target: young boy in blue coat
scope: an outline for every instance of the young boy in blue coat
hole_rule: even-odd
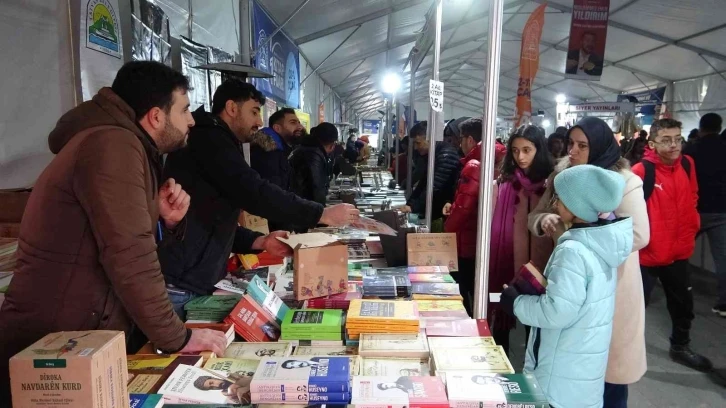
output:
[[[626,183],[620,174],[591,165],[579,165],[563,171],[553,179],[557,212],[566,225],[572,224],[571,228],[560,237],[544,272],[548,282],[546,293],[540,296],[521,295],[512,287],[506,287],[500,300],[503,309],[514,315],[524,324],[532,327],[527,352],[524,371],[535,375],[552,406],[558,408],[603,407],[604,378],[606,370],[614,310],[617,268],[630,254],[633,240],[632,219],[599,220],[599,214],[612,212],[620,205]]]

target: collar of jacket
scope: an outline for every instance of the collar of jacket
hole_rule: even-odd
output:
[[[262,128],[262,132],[267,135],[270,136],[275,143],[277,150],[284,150],[285,148],[285,143],[282,139],[282,136],[280,135],[273,129],[269,127]]]
[[[197,110],[193,112],[193,117],[195,121],[195,128],[200,128],[207,127],[218,128],[224,131],[225,135],[233,141],[235,145],[241,148],[241,144],[242,144],[229,127],[222,119],[217,116],[205,111],[204,107],[200,106]]]
[[[266,152],[279,151],[285,151],[287,146],[280,135],[271,128],[266,127],[259,130],[252,135],[250,139],[250,144],[259,147]]]
[[[459,161],[463,164],[461,165],[466,165],[469,161],[474,160],[480,161],[481,163],[481,150],[482,142],[480,142],[463,158]]]
[[[646,160],[652,163],[657,167],[661,167],[671,168],[675,169],[681,167],[681,162],[682,154],[675,160],[673,164],[669,165],[665,164],[657,153],[655,149],[652,149],[646,146],[643,158],[643,160]]]

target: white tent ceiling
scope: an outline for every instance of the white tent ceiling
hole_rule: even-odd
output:
[[[540,68],[533,89],[533,107],[553,113],[555,94],[564,93],[572,100],[614,100],[617,93],[642,89],[726,71],[726,25],[724,21],[726,0],[611,0],[605,67],[601,82],[568,81],[563,74],[571,14],[572,0],[549,0],[540,49]],[[260,0],[274,19],[283,23],[300,5],[305,5],[284,27],[285,32],[296,42],[311,64],[328,84],[359,113],[377,109],[382,104],[381,77],[385,72],[403,72],[404,92],[408,92],[408,55],[425,26],[426,14],[432,10],[433,0]],[[488,0],[443,0],[445,4],[442,28],[440,78],[446,82],[446,102],[473,112],[481,112],[487,49]],[[543,0],[507,0],[505,4],[500,86],[500,114],[512,115],[517,83],[521,32],[529,15]],[[426,99],[426,79],[430,78],[433,58],[430,52],[417,71],[416,99]]]

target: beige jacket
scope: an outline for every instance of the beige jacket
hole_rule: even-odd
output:
[[[631,217],[633,221],[633,251],[627,259],[618,269],[618,280],[616,294],[616,302],[611,343],[606,378],[607,383],[620,384],[631,384],[639,381],[647,369],[645,340],[644,336],[645,310],[638,251],[648,245],[650,237],[649,223],[646,205],[643,194],[642,180],[631,172],[627,160],[622,159],[609,170],[618,171],[627,180],[623,199],[615,214],[619,217]],[[556,174],[568,167],[570,161],[566,158],[558,163],[555,171],[548,181],[548,187],[535,210],[529,214],[528,226],[533,235],[543,236],[540,226],[545,215],[553,212],[550,207],[552,195],[552,182]],[[560,224],[555,242],[564,231],[564,226]]]

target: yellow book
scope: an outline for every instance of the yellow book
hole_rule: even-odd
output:
[[[413,294],[412,297],[413,300],[456,300],[463,301],[463,297],[460,295],[446,295],[426,294]]]
[[[440,371],[463,370],[475,370],[487,373],[514,374],[514,370],[503,349],[501,346],[480,346],[478,347],[454,348],[436,348],[431,351],[434,364],[434,369],[438,375]]]
[[[416,358],[387,358],[365,357],[362,358],[361,375],[368,376],[391,376],[402,377],[419,376],[430,376],[430,368],[427,362]]]
[[[259,364],[260,360],[225,358],[212,358],[207,361],[203,368],[207,369],[225,377],[229,377],[230,375],[235,374],[240,377],[252,377],[254,374]]]
[[[462,302],[457,300],[414,300],[418,307],[419,312],[440,311],[464,311],[466,310]]]
[[[347,324],[353,325],[366,323],[371,324],[380,324],[397,325],[401,324],[418,325],[419,315],[417,305],[413,302],[406,302],[383,300],[352,299],[347,316]]]

